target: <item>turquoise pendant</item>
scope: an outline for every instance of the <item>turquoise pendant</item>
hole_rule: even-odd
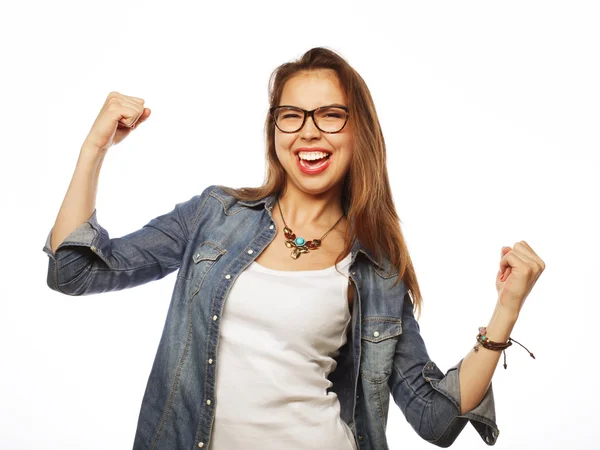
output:
[[[297,237],[294,241],[294,243],[298,246],[302,246],[306,243],[305,239],[301,237]]]

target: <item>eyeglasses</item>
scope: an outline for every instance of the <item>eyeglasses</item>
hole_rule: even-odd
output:
[[[349,109],[344,106],[323,106],[310,111],[305,110],[294,106],[283,105],[276,107],[270,108],[270,113],[274,119],[276,125],[279,130],[285,133],[294,133],[299,131],[305,124],[307,117],[312,117],[315,126],[321,131],[327,133],[336,133],[342,130],[346,124],[349,116]]]

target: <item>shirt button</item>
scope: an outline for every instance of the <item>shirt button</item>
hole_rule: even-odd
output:
[[[377,331],[376,331],[373,333],[374,337],[378,337],[379,336],[379,332]]]
[[[213,317],[213,321],[216,321],[217,319],[217,315],[214,315]]]
[[[211,400],[208,400],[206,401],[207,405],[211,405]]]
[[[362,435],[358,435],[358,439],[361,440],[363,440],[363,436]]]
[[[204,448],[204,443],[203,442],[199,442],[198,445],[198,447],[202,448],[203,446]]]
[[[225,277],[225,279],[230,279],[231,277],[230,273],[229,275],[228,273]]]
[[[209,364],[212,364],[213,362],[212,358],[211,360],[210,358],[208,361]]]
[[[274,225],[270,225],[269,229],[272,229],[270,230],[274,229]]]
[[[249,254],[253,254],[253,250],[252,249],[248,250],[247,254],[248,253]]]
[[[97,248],[95,246],[91,246],[90,249],[94,252],[95,252]]]

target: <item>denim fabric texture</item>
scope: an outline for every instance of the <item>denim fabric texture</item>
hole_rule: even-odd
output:
[[[220,320],[227,294],[238,276],[266,247],[276,236],[276,226],[271,214],[275,199],[274,195],[252,202],[239,201],[215,185],[186,201],[175,205],[173,210],[152,220],[138,230],[119,238],[112,238],[98,222],[95,210],[89,219],[74,230],[53,253],[50,246],[51,229],[43,249],[49,257],[47,284],[51,289],[67,295],[87,295],[129,288],[162,278],[174,271],[178,272],[165,324],[143,398],[133,445],[134,450],[164,450],[209,448],[215,408],[219,400],[214,395]],[[449,447],[468,423],[472,424],[486,444],[494,445],[498,436],[492,384],[479,405],[468,413],[460,414],[459,375],[462,359],[444,374],[430,359],[412,308],[410,297],[403,281],[394,286],[397,270],[385,259],[380,263],[356,240],[351,252],[350,277],[356,288],[352,309],[351,336],[340,351],[335,370],[328,376],[333,385],[328,389],[338,394],[342,419],[350,426],[360,450],[388,450],[386,432],[390,395],[421,438],[439,447]],[[260,443],[249,443],[248,448],[260,448]]]

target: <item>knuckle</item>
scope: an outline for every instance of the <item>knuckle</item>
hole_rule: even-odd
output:
[[[143,105],[145,101],[143,101],[145,100],[134,96],[126,96],[126,98],[137,104],[141,104]]]

